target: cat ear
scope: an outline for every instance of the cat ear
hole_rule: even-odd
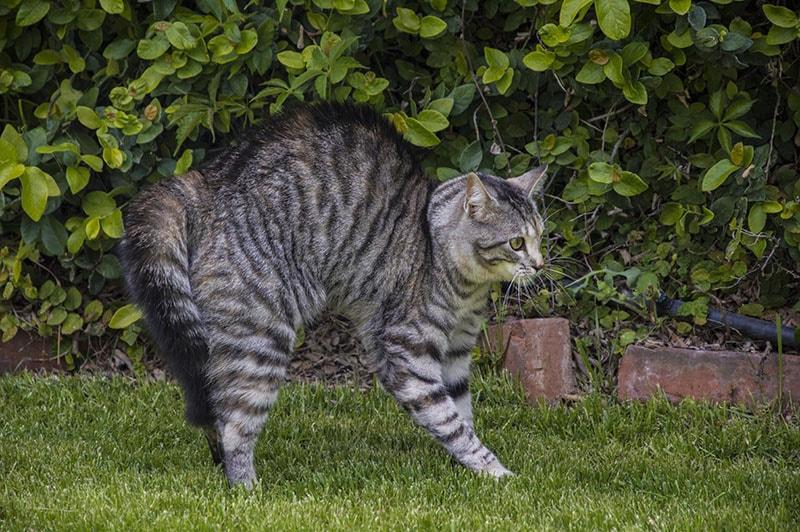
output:
[[[470,172],[466,177],[466,189],[464,205],[464,209],[470,217],[480,220],[486,218],[489,214],[494,203],[496,203],[496,199],[492,196],[479,177],[476,173]]]
[[[533,169],[517,177],[507,180],[524,191],[529,199],[537,192],[540,191],[546,180],[546,171],[549,166],[545,165]]]

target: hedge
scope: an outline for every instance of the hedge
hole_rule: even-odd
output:
[[[506,177],[547,162],[553,176],[546,197],[552,266],[540,285],[529,287],[517,310],[529,314],[557,311],[607,332],[608,343],[578,340],[581,354],[606,361],[654,327],[642,299],[663,291],[688,301],[676,330],[686,335],[703,322],[709,300],[755,315],[798,303],[800,248],[800,181],[798,175],[800,108],[800,14],[793,8],[747,0],[495,0],[384,2],[379,0],[181,1],[83,0],[0,0],[0,93],[4,102],[0,142],[0,311],[0,331],[5,342],[22,329],[53,337],[70,365],[119,347],[137,362],[145,350],[136,309],[125,303],[114,246],[124,230],[120,211],[144,184],[179,174],[228,149],[242,131],[298,100],[364,101],[382,111],[413,144],[430,148],[423,167],[441,181],[477,168]]]

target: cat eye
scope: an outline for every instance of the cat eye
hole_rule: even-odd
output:
[[[510,246],[513,250],[517,251],[521,250],[524,244],[524,239],[521,237],[516,237],[509,240],[509,244]]]

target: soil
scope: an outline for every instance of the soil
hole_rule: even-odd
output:
[[[345,384],[368,388],[374,383],[368,357],[355,334],[350,323],[344,319],[333,315],[326,315],[308,329],[289,367],[289,379],[296,382],[323,382],[330,385]],[[670,321],[664,327],[651,329],[650,336],[637,344],[647,347],[665,346],[711,350],[724,350],[766,354],[778,351],[770,342],[755,341],[742,337],[734,331],[712,326],[697,326],[693,334],[683,335],[678,333]],[[46,339],[20,331],[13,340],[5,344],[0,343],[0,373],[24,371],[67,373],[64,361],[51,356],[52,351]],[[593,348],[589,363],[593,368],[587,368],[584,360],[572,349],[581,388],[588,389],[593,376],[596,381],[599,369],[604,376],[602,387],[608,390],[613,389],[619,355],[611,344],[611,335],[596,330],[593,324],[587,321],[571,324],[572,343],[577,338],[593,338]],[[81,364],[81,373],[138,377],[144,375],[157,380],[165,379],[166,375],[158,358],[151,352],[145,356],[138,368],[122,350],[116,349],[108,356],[98,356]],[[783,323],[787,326],[800,326],[800,313],[788,310],[781,311]]]

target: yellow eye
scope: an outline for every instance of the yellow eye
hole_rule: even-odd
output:
[[[513,250],[518,251],[524,246],[524,239],[521,237],[515,237],[510,240],[509,243],[510,246]]]

